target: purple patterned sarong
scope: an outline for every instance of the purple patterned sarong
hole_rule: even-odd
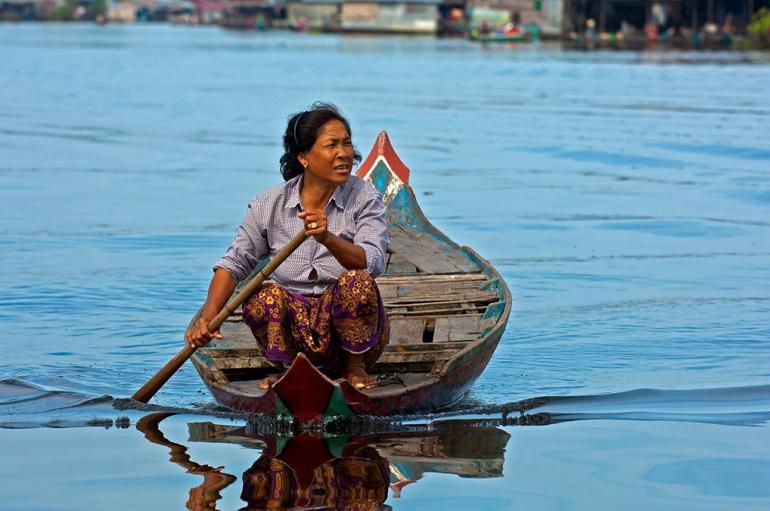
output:
[[[364,270],[351,270],[346,272],[320,296],[316,297],[293,293],[274,283],[264,283],[243,305],[243,321],[248,325],[267,359],[274,363],[288,366],[299,352],[303,353],[316,365],[330,371],[339,371],[343,366],[345,352],[363,355],[367,369],[371,368],[379,357],[388,341],[389,333],[387,316],[374,279]]]
[[[366,446],[350,454],[327,461],[314,469],[308,488],[301,488],[297,475],[297,470],[305,467],[292,467],[276,457],[264,453],[243,475],[243,488],[240,498],[248,504],[241,511],[273,510],[316,509],[363,511],[376,511],[387,499],[390,480],[388,461],[373,448]]]

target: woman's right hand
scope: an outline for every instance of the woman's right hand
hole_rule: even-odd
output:
[[[209,343],[213,338],[220,339],[224,338],[219,330],[212,333],[209,330],[210,320],[203,317],[201,317],[191,325],[185,333],[185,340],[187,345],[195,350]]]

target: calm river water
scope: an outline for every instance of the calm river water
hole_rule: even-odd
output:
[[[311,479],[296,464],[308,463],[314,452],[344,456],[324,464],[343,508],[364,483],[373,502],[388,494],[383,509],[668,509],[729,510],[770,508],[770,136],[770,59],[764,55],[728,53],[579,53],[541,46],[482,47],[460,40],[230,32],[208,27],[2,24],[0,32],[0,322],[4,332],[0,384],[0,510],[100,510],[120,506],[148,510],[194,507],[215,501],[219,510],[260,509],[257,481],[271,481],[269,456],[281,452],[301,488]],[[179,416],[149,415],[124,401],[180,348],[182,330],[205,296],[211,266],[226,248],[253,193],[279,181],[280,137],[287,115],[317,100],[335,101],[351,119],[356,145],[365,155],[382,128],[412,172],[411,182],[424,211],[439,229],[488,258],[506,278],[515,298],[514,310],[500,346],[469,397],[449,415],[413,418],[410,433],[328,438],[322,444],[298,437],[282,445],[244,417],[224,417],[190,366],[183,367],[153,400],[158,410],[180,409]],[[523,418],[499,414],[506,404],[544,396]]]

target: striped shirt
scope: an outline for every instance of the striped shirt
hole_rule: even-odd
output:
[[[221,268],[227,270],[239,283],[250,274],[259,260],[267,256],[272,257],[304,227],[304,221],[296,216],[304,209],[299,195],[303,176],[301,175],[282,184],[274,186],[256,195],[249,204],[247,212],[236,236],[224,256],[215,264],[214,269]],[[386,250],[389,242],[386,219],[386,210],[380,195],[371,184],[355,176],[350,176],[346,183],[337,187],[324,210],[328,223],[327,230],[362,248],[365,252],[368,272],[375,278],[384,271]],[[292,292],[309,295],[319,295],[346,271],[328,249],[311,237],[297,248],[272,274],[271,279]],[[309,276],[314,268],[318,277],[311,281]]]

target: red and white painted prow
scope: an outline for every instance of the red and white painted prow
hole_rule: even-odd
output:
[[[366,180],[371,172],[382,159],[395,177],[400,181],[400,185],[404,185],[408,184],[410,170],[400,159],[393,148],[386,131],[382,130],[379,134],[371,151],[359,168],[357,172],[357,176]]]

